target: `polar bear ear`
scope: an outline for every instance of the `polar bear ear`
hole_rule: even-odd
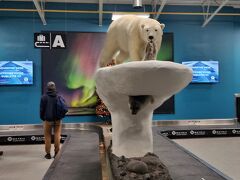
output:
[[[165,24],[161,23],[163,24],[160,24],[161,29],[163,30],[165,28]]]
[[[144,24],[141,24],[141,25],[142,30],[145,26]]]

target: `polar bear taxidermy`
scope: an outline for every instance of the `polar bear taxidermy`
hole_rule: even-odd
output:
[[[158,52],[161,46],[163,31],[165,25],[161,24],[157,21],[153,19],[140,17],[133,15],[126,15],[112,22],[109,27],[106,38],[104,46],[101,53],[99,63],[100,67],[104,67],[108,64],[114,59],[116,64],[120,64],[127,60],[134,61],[151,60],[155,60]]]

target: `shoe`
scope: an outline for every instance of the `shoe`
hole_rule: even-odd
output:
[[[51,156],[48,152],[45,156],[46,159],[51,159]]]

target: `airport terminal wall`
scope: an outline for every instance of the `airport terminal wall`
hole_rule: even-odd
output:
[[[169,33],[173,33],[174,39],[174,62],[179,62],[193,60],[208,60],[210,59],[219,61],[219,70],[220,78],[219,83],[213,84],[191,84],[181,92],[175,96],[175,114],[168,114],[154,115],[153,120],[176,120],[199,119],[222,119],[235,117],[235,104],[234,94],[239,92],[240,79],[238,77],[238,68],[240,64],[239,59],[240,53],[238,50],[240,46],[239,42],[240,38],[240,22],[234,17],[216,17],[204,28],[201,27],[202,23],[202,16],[182,16],[164,15],[159,18],[162,23],[166,25],[164,32]],[[46,13],[47,26],[42,25],[37,13],[28,13],[12,12],[10,13],[0,12],[1,16],[0,21],[0,37],[1,41],[0,46],[0,60],[29,60],[33,61],[34,67],[34,74],[33,85],[27,86],[0,86],[0,124],[37,124],[41,123],[39,116],[39,103],[41,95],[42,85],[42,72],[41,49],[34,49],[33,42],[34,33],[44,31],[93,32],[106,32],[110,22],[110,15],[104,15],[103,27],[98,25],[98,14],[66,14]],[[94,115],[84,115],[80,116],[69,116],[64,119],[64,123],[89,122],[103,122],[106,120]],[[20,8],[27,6],[32,9],[32,3],[20,3],[16,5]],[[201,11],[201,8],[191,7],[187,7],[185,11]],[[68,5],[67,9],[82,8],[74,5]],[[90,10],[97,8],[92,5],[86,5]],[[59,4],[56,8],[63,8],[66,6]],[[49,4],[48,8],[53,8],[55,4]],[[107,6],[105,8],[110,10],[115,7]],[[166,11],[170,10],[175,7],[166,7]],[[129,9],[132,7],[127,7],[121,6],[122,9]],[[2,5],[10,5],[6,2],[1,2]],[[225,11],[234,11],[231,8]],[[12,7],[17,6],[10,3]]]

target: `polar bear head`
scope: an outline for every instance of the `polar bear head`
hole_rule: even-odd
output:
[[[144,42],[148,43],[149,42],[154,42],[158,41],[158,42],[162,40],[163,30],[165,26],[164,24],[161,24],[157,21],[153,19],[148,18],[144,20],[140,23],[141,34],[141,38],[142,38]]]

